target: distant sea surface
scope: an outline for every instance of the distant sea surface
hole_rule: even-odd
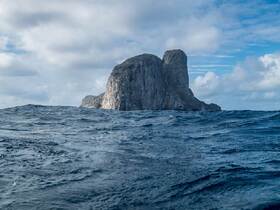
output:
[[[53,107],[28,105],[24,106],[0,110],[0,209],[24,210],[41,209],[75,210],[80,209],[138,210],[151,209],[227,209],[280,209],[280,112],[234,111],[212,112],[144,111],[126,112],[98,110],[70,107]]]

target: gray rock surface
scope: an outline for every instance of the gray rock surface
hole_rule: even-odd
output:
[[[152,109],[150,110],[158,109],[162,106],[164,98],[165,92],[164,75],[162,69],[162,60],[155,56],[147,54],[143,54],[129,59],[120,65],[116,66],[108,80],[107,87],[102,103],[101,107],[105,109],[131,110],[135,110]]]
[[[100,94],[99,96],[95,96],[89,95],[84,98],[83,98],[81,106],[83,107],[90,108],[101,108],[101,104],[103,99],[104,93]]]
[[[210,111],[218,111],[222,109],[216,104],[207,104],[195,98],[189,86],[189,81],[187,63],[187,57],[182,50],[170,50],[165,53],[162,60],[156,56],[149,54],[145,54],[133,57],[116,66],[113,70],[108,80],[105,93],[98,96],[88,96],[83,99],[81,106],[91,108],[114,109],[126,111],[135,110],[176,110],[197,111],[201,110]]]

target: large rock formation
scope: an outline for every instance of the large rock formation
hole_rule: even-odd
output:
[[[81,106],[91,108],[114,109],[126,111],[133,110],[177,110],[196,111],[200,110],[213,111],[218,111],[222,109],[216,104],[207,104],[195,98],[189,86],[189,81],[187,63],[187,57],[182,50],[171,50],[164,53],[163,61],[155,55],[146,54],[140,55],[129,59],[114,68],[107,82],[106,92],[98,96],[86,96],[83,100]]]

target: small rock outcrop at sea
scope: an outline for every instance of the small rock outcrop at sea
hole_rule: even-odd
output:
[[[81,107],[108,109],[113,109],[125,111],[136,110],[174,110],[197,111],[205,110],[206,111],[217,111],[221,110],[220,106],[213,104],[207,104],[197,99],[194,95],[189,87],[189,80],[186,54],[181,50],[170,50],[165,52],[163,59],[151,54],[143,54],[128,59],[121,64],[116,66],[113,70],[108,80],[105,93],[103,93],[98,96],[86,96],[82,101]]]

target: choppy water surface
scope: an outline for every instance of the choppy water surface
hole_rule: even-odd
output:
[[[280,209],[280,112],[227,111],[214,113],[163,111],[149,111],[125,112],[82,109],[70,107],[49,107],[28,105],[26,106],[0,110],[0,209],[160,209]]]

